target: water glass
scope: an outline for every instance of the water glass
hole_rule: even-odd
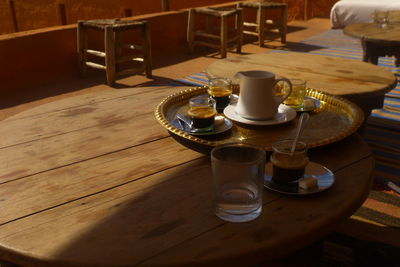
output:
[[[261,148],[245,144],[237,143],[235,144],[227,144],[215,147],[211,152],[211,161],[214,183],[214,194],[215,214],[220,218],[226,221],[233,222],[247,222],[255,219],[261,214],[262,208],[263,180],[264,180],[266,156],[265,151]]]
[[[381,28],[386,28],[388,23],[388,11],[376,10],[375,10],[373,14],[374,23],[379,24],[377,25]]]

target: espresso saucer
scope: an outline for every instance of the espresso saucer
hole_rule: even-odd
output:
[[[252,120],[244,118],[237,114],[235,110],[236,108],[236,104],[230,104],[224,109],[224,113],[226,117],[234,121],[236,121],[244,124],[264,126],[269,125],[275,125],[285,123],[290,121],[296,118],[296,111],[292,108],[283,104],[279,104],[278,111],[274,118],[270,120]]]
[[[215,126],[213,130],[212,131],[200,132],[191,130],[186,124],[181,124],[177,118],[174,119],[171,123],[173,126],[187,133],[192,135],[199,136],[214,135],[222,133],[231,129],[233,125],[232,121],[231,121],[223,116],[219,115],[218,114],[215,118]]]
[[[323,166],[315,162],[311,162],[306,166],[305,171],[304,178],[312,177],[318,179],[318,185],[314,187],[306,189],[300,188],[297,184],[287,185],[280,185],[275,183],[272,179],[272,165],[269,161],[266,166],[266,173],[264,177],[264,186],[270,190],[284,194],[293,195],[306,195],[318,193],[326,190],[330,188],[334,183],[335,179],[334,174],[330,170]]]

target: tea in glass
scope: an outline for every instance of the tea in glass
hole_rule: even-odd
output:
[[[192,122],[192,127],[198,130],[205,131],[211,131],[214,129],[215,115],[217,114],[215,100],[210,97],[211,96],[206,95],[203,95],[194,97],[189,100],[189,107],[188,114]]]
[[[270,158],[272,165],[272,179],[276,184],[285,185],[296,183],[300,179],[304,177],[305,168],[309,162],[309,159],[307,155],[306,146],[305,142],[297,142],[294,152],[291,152],[292,146],[294,140],[289,139],[276,142],[272,146],[273,152]]]
[[[211,80],[210,78],[209,86],[207,90],[208,94],[216,101],[216,108],[218,112],[222,113],[225,107],[229,105],[230,103],[230,97],[232,93],[232,91],[231,80],[227,78],[212,78]]]
[[[303,107],[303,103],[306,93],[306,81],[301,79],[290,79],[290,80],[292,84],[292,91],[288,98],[282,103],[295,108],[299,108]]]

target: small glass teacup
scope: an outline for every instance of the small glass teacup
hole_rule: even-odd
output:
[[[192,123],[191,127],[198,131],[203,131],[205,132],[214,130],[215,117],[217,113],[216,108],[216,101],[208,95],[199,95],[201,96],[192,97],[189,101],[189,107],[188,114],[190,118]]]
[[[290,79],[290,80],[292,84],[292,91],[288,98],[287,98],[283,103],[296,109],[303,108],[303,105],[307,87],[306,86],[307,82],[305,80],[301,79]]]
[[[307,147],[305,143],[300,141],[297,142],[295,148],[294,152],[291,152],[294,140],[290,139],[275,142],[272,146],[273,152],[270,158],[272,164],[273,170],[272,179],[276,184],[285,186],[290,185],[297,185],[298,180],[304,177],[305,169],[309,161],[307,154]]]
[[[207,90],[208,94],[216,101],[216,108],[219,113],[223,112],[224,108],[230,104],[230,97],[232,93],[232,89],[231,80],[227,78],[215,77],[217,78],[211,78],[209,82],[209,86]]]

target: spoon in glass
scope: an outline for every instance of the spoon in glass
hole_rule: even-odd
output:
[[[310,115],[306,112],[305,112],[300,115],[298,127],[297,127],[295,136],[291,149],[291,153],[294,153],[296,148],[297,143],[306,125]]]

